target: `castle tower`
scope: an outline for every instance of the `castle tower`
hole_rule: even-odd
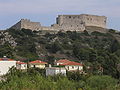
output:
[[[61,27],[61,29],[68,31],[68,30],[73,31],[81,31],[85,30],[85,27],[83,21],[82,21],[80,16],[78,15],[58,15],[56,23]]]
[[[106,28],[106,25],[107,17],[103,16],[91,15],[86,14],[83,14],[79,15],[58,15],[56,23],[57,24],[64,30],[72,30],[81,31],[85,30],[85,27],[88,26],[94,26],[99,27]]]

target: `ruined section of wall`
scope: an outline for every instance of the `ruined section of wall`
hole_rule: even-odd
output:
[[[42,25],[38,22],[31,22],[31,21],[26,19],[22,19],[21,22],[21,28],[34,30],[39,30],[41,26]]]
[[[55,31],[59,30],[59,29],[52,26],[50,27],[44,26],[40,26],[42,25],[38,22],[31,22],[30,20],[26,19],[21,19],[18,23],[12,26],[11,28],[21,30],[22,28],[27,29],[29,29],[35,31],[44,30],[48,30],[52,31],[57,30]]]
[[[31,22],[30,20],[26,19],[21,19],[18,23],[11,27],[12,28],[16,29],[20,29],[24,28],[25,29],[36,30],[40,30],[41,24],[38,22]]]
[[[51,26],[51,27],[42,26],[40,29],[41,30],[54,31],[59,31],[59,28],[55,28]]]
[[[21,21],[19,21],[19,22],[12,26],[11,28],[20,30],[21,28]]]
[[[104,16],[90,15],[86,14],[83,14],[79,15],[58,15],[58,17],[56,19],[56,24],[51,25],[50,27],[42,26],[41,25],[39,22],[31,22],[30,20],[26,19],[21,19],[18,23],[11,27],[15,29],[20,29],[24,28],[25,29],[29,29],[38,31],[40,30],[55,31],[61,31],[59,30],[66,31],[83,31],[85,30],[87,26],[93,26],[97,27],[106,28],[106,24],[107,18]]]

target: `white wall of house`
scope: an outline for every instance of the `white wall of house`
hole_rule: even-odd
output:
[[[80,65],[76,66],[78,65],[66,65],[65,68],[69,71],[79,70],[82,71],[83,70],[83,66],[78,66]]]
[[[62,63],[54,63],[57,65],[64,64]]]
[[[27,69],[27,64],[17,64],[16,67],[18,69]]]
[[[16,61],[0,61],[0,75],[3,75],[7,73],[12,66],[16,67]]]
[[[43,69],[45,68],[45,64],[35,64],[37,65],[33,64],[30,64],[30,67],[34,67],[38,68]]]
[[[50,75],[51,76],[58,75],[56,74],[61,74],[66,75],[66,69],[64,68],[58,68],[53,67],[49,68],[46,68],[46,76]]]

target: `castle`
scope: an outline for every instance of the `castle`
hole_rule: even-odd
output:
[[[23,28],[26,29],[30,29],[34,31],[35,30],[37,31],[42,30],[61,31],[59,30],[68,31],[84,31],[87,26],[94,26],[104,28],[106,28],[106,25],[107,17],[103,16],[91,15],[86,14],[83,14],[79,15],[58,15],[58,17],[56,19],[56,24],[51,25],[50,27],[46,26],[43,26],[39,23],[41,22],[33,22],[27,19],[22,19],[16,24],[11,27],[11,28],[15,29],[19,29],[19,30]]]

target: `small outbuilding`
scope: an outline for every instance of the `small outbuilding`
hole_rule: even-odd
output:
[[[65,68],[57,67],[47,67],[46,70],[46,76],[53,76],[59,74],[65,75],[66,77],[66,69]]]
[[[28,69],[27,68],[27,63],[19,61],[17,61],[16,64],[16,68],[22,70]]]

